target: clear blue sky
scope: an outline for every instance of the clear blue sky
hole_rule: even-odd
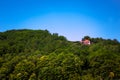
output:
[[[46,29],[50,31],[52,33],[59,33],[59,34],[64,36],[69,40],[76,41],[74,40],[79,40],[84,36],[88,35],[91,37],[101,37],[106,39],[110,38],[111,39],[117,38],[120,42],[120,0],[0,0],[0,32],[1,32],[12,29]]]

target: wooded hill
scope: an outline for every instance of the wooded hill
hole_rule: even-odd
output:
[[[90,38],[89,36],[85,36],[83,39],[87,38],[91,41],[91,45],[85,45],[79,42],[80,41],[74,42],[68,41],[64,36],[60,36],[56,33],[51,34],[49,31],[45,30],[30,30],[24,29],[22,30],[11,30],[4,32],[0,32],[0,80],[104,80],[102,79],[107,80],[120,79],[120,44],[115,38],[114,40],[98,38]]]

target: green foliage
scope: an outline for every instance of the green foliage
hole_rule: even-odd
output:
[[[92,44],[90,45],[83,45],[79,42],[78,41],[74,42],[68,41],[67,40],[64,36],[60,36],[56,33],[51,34],[49,31],[45,30],[29,30],[25,29],[23,30],[11,30],[4,32],[0,32],[0,80],[104,80],[116,80],[120,79],[120,44],[115,38],[114,40],[98,38],[91,38],[88,36],[86,36],[82,39],[88,39],[90,40]]]

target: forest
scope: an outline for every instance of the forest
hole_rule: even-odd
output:
[[[87,38],[91,41],[91,45],[85,45],[81,43],[79,42],[81,41],[70,41],[65,38],[67,37],[62,36],[57,33],[51,33],[47,30],[35,30],[25,29],[22,29],[18,30],[9,30],[4,32],[0,32],[0,80],[119,80],[120,78],[120,42],[115,39],[111,40],[111,39],[96,38],[92,38],[88,36],[83,37],[83,40]]]

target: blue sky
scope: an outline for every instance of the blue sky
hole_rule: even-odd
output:
[[[91,37],[101,37],[106,39],[110,38],[111,39],[118,39],[120,42],[120,0],[0,0],[0,32],[1,32],[12,29],[46,29],[50,31],[52,33],[59,33],[59,34],[64,36],[69,40],[74,41],[79,40],[84,36],[88,35]]]

